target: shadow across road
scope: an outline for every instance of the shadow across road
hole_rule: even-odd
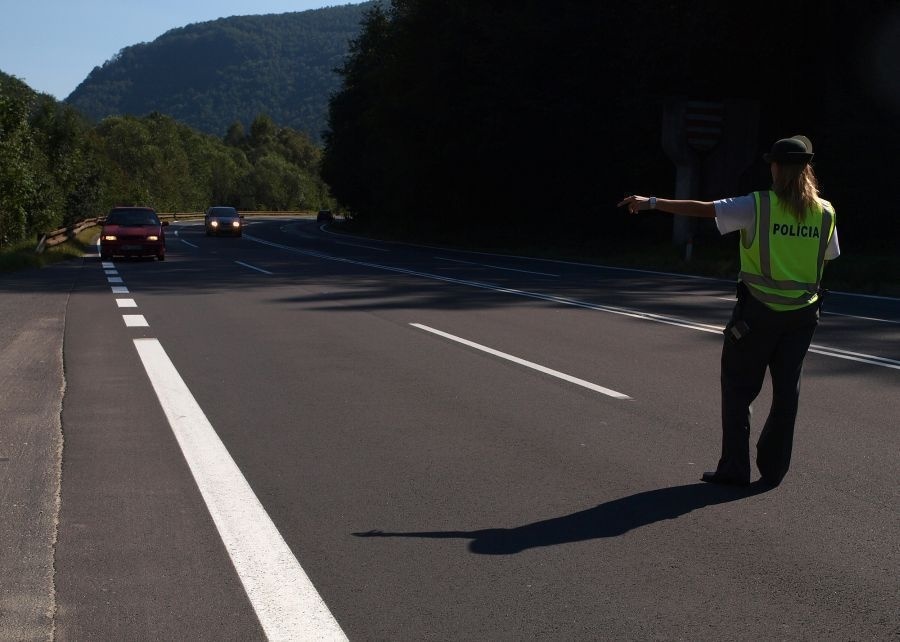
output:
[[[745,499],[769,491],[772,487],[761,482],[755,482],[748,487],[734,487],[700,483],[652,490],[610,501],[589,509],[512,528],[493,528],[469,531],[429,531],[397,532],[373,531],[354,533],[356,537],[397,537],[443,539],[470,539],[469,552],[485,555],[512,555],[529,549],[619,536],[629,531],[661,521],[675,519],[702,507]]]

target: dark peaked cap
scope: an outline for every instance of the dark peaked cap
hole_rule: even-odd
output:
[[[808,163],[813,159],[814,155],[812,152],[812,143],[807,137],[800,135],[796,135],[790,138],[780,139],[774,143],[770,152],[763,155],[764,160],[769,163],[773,162],[788,163]]]

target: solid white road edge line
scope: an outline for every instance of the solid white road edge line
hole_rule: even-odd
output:
[[[462,344],[515,363],[589,389],[614,398],[627,400],[632,397],[616,391],[532,362],[488,347],[436,329],[417,323],[410,323],[411,326]]]
[[[900,361],[887,358],[863,354],[832,347],[812,345],[808,351],[818,354],[850,360],[900,370]]]
[[[383,252],[390,252],[390,250],[383,248],[379,248],[371,246],[363,245],[354,243],[350,243],[341,241],[332,241],[336,244],[372,250]]]
[[[896,320],[878,318],[840,313],[832,312],[825,310],[822,314],[833,316],[852,318],[862,320],[885,323],[896,324],[900,324],[900,321]]]
[[[321,252],[301,249],[245,235],[246,239],[294,253],[339,262],[351,264],[445,282],[494,291],[566,305],[605,312],[715,334],[721,334],[723,327],[699,323],[672,317],[611,306],[594,304],[579,300],[504,287],[482,282],[452,278],[434,274],[329,255]],[[860,354],[856,357],[846,356],[833,351],[829,348],[813,344],[810,351],[827,356],[855,361],[869,365],[893,367],[885,364],[885,358]]]
[[[158,398],[250,601],[269,640],[347,640],[345,635],[247,482],[157,339],[134,339],[135,346]]]
[[[512,268],[467,261],[438,256],[434,256],[433,258],[440,260],[489,268],[501,270],[517,272],[529,274],[559,278],[561,275]]]
[[[340,262],[455,284],[557,303],[577,307],[607,312],[629,317],[655,321],[661,323],[718,334],[722,333],[722,327],[698,323],[682,319],[610,306],[600,305],[563,297],[499,286],[483,282],[455,278],[424,272],[335,256],[312,250],[305,250],[264,240],[256,237],[245,235],[247,239],[262,244],[299,254],[332,261]]]
[[[383,240],[377,240],[381,243],[461,253],[465,254],[489,256],[501,258],[510,258],[591,268],[604,270],[621,271],[672,277],[694,280],[702,280],[711,281],[734,285],[734,280],[686,274],[613,266],[556,259],[548,259],[530,256],[461,250],[438,246]],[[851,297],[865,298],[892,301],[900,301],[900,297],[881,296],[831,290],[829,294]],[[371,240],[365,237],[334,232],[327,229],[325,224],[318,228],[324,233],[331,235],[364,240]]]
[[[365,240],[376,240],[380,243],[429,249],[437,251],[450,252],[456,252],[462,254],[487,256],[507,259],[511,258],[541,262],[617,271],[623,271],[696,280],[714,281],[733,285],[735,281],[726,279],[694,275],[628,268],[587,263],[556,259],[548,259],[531,256],[462,250],[438,246],[377,239],[335,232],[326,229],[327,223],[318,227],[324,233],[335,236]]]
[[[835,295],[851,297],[864,298],[876,300],[895,301],[900,301],[900,298],[896,297],[886,296],[870,295],[848,292],[829,290],[828,295]]]
[[[269,275],[273,275],[273,273],[269,271],[262,269],[241,261],[235,261],[235,263],[243,266],[257,271]]]

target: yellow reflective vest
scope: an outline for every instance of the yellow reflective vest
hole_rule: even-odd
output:
[[[773,191],[753,193],[756,205],[755,235],[741,229],[741,265],[740,280],[747,285],[752,295],[774,310],[783,311],[798,309],[815,303],[818,299],[826,249],[835,229],[835,216],[833,208],[827,201],[820,201],[808,210],[804,221],[799,221],[784,205]]]

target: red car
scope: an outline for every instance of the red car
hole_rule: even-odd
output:
[[[160,261],[165,260],[165,238],[163,227],[168,225],[168,221],[161,222],[153,208],[137,207],[115,207],[109,212],[103,224],[100,239],[100,254],[102,260],[108,260],[116,255],[129,256],[154,256]]]

